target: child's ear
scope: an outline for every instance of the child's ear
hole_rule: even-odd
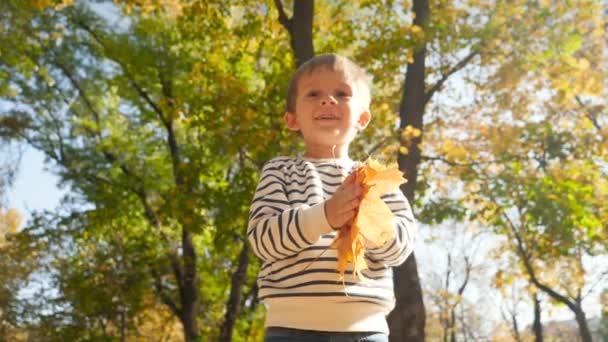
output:
[[[371,114],[369,111],[365,111],[361,113],[357,122],[356,128],[359,130],[363,130],[369,124],[371,120]]]
[[[284,116],[285,121],[288,128],[289,129],[292,131],[298,131],[300,130],[298,122],[295,114],[290,112],[286,112]]]

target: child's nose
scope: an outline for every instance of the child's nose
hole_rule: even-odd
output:
[[[337,102],[335,98],[333,96],[329,95],[330,96],[326,96],[321,99],[321,105],[333,105],[337,104]]]

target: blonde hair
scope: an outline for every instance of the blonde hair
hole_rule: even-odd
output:
[[[290,81],[287,95],[286,108],[287,112],[295,113],[296,102],[298,90],[298,84],[301,77],[306,74],[309,75],[315,71],[322,69],[343,73],[346,79],[354,83],[359,87],[362,92],[364,97],[363,102],[368,109],[371,101],[371,95],[370,91],[371,85],[371,79],[364,69],[345,57],[334,54],[322,54],[314,57],[301,65],[295,72]]]

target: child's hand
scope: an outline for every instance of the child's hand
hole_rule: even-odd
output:
[[[325,202],[325,212],[326,218],[331,227],[336,230],[347,224],[351,224],[357,212],[363,193],[363,187],[361,183],[355,181],[355,174],[353,171],[338,188],[332,197]]]

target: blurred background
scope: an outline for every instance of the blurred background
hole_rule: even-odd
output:
[[[262,165],[272,157],[302,153],[302,141],[284,128],[283,117],[288,81],[298,65],[317,54],[333,52],[345,55],[364,67],[373,78],[372,123],[356,140],[351,157],[397,163],[409,181],[402,187],[421,225],[415,253],[395,271],[396,309],[388,316],[392,341],[608,341],[608,3],[602,0],[557,1],[423,0],[386,1],[306,0],[218,1],[186,0],[3,0],[0,5],[0,341],[263,341],[264,305],[257,300],[256,275],[260,264],[245,241],[248,210]]]

